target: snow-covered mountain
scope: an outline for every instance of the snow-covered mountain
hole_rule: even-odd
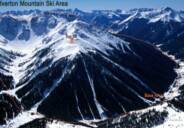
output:
[[[165,7],[167,8],[155,9],[133,9],[129,11],[130,14],[134,14],[135,15],[130,18],[128,18],[128,20],[123,21],[126,22],[129,20],[131,20],[135,18],[142,18],[149,19],[149,22],[156,22],[160,21],[167,22],[173,21],[178,22],[183,22],[184,19],[183,14],[182,12],[171,9],[173,8]]]
[[[163,44],[177,35],[177,34],[182,32],[184,28],[184,22],[183,13],[181,12],[176,11],[170,8],[165,8],[163,9],[156,10],[154,9],[142,9],[144,10],[136,9],[132,10],[132,15],[118,24],[116,24],[112,25],[112,28],[118,28],[117,31],[117,32],[121,34],[125,34],[133,36],[137,38],[151,42],[157,44]]]
[[[116,117],[122,114],[126,114],[131,111],[146,108],[161,102],[164,98],[158,97],[145,98],[145,93],[154,95],[158,94],[162,95],[169,90],[174,81],[177,76],[175,69],[178,65],[154,46],[145,42],[126,36],[120,36],[116,34],[109,33],[106,29],[104,31],[105,26],[98,28],[99,23],[98,20],[105,24],[103,21],[108,21],[112,23],[113,19],[126,19],[130,14],[119,11],[95,11],[91,13],[83,12],[79,10],[55,10],[57,11],[40,12],[42,11],[19,12],[15,13],[11,12],[0,15],[0,84],[3,85],[0,91],[0,109],[2,113],[0,116],[0,123],[5,125],[1,127],[17,127],[27,125],[31,120],[35,123],[42,122],[47,125],[52,125],[53,120],[59,120],[73,122],[95,120],[100,120]],[[91,17],[96,22],[87,22]],[[97,16],[104,15],[98,19]],[[130,12],[135,13],[132,9]]]
[[[117,10],[114,11],[110,10],[97,10],[89,12],[85,12],[77,9],[73,10],[59,10],[44,12],[37,10],[32,11],[14,12],[13,11],[4,13],[0,16],[0,35],[4,36],[7,40],[15,40],[15,39],[28,41],[32,36],[37,35],[42,35],[47,33],[50,29],[54,28],[57,24],[58,19],[63,18],[68,18],[68,20],[80,19],[81,20],[99,28],[105,30],[115,33],[124,34],[132,36],[152,43],[159,44],[163,44],[174,37],[177,34],[182,32],[184,28],[184,15],[183,11],[179,11],[166,7],[167,8],[155,9],[146,9],[148,8],[132,9],[127,11]]]
[[[177,34],[182,32],[184,28],[184,15],[183,11],[177,11],[168,7],[164,8],[158,9],[146,9],[148,8],[133,9],[126,11],[117,10],[115,11],[108,10],[100,11],[94,11],[90,13],[86,13],[79,10],[75,10],[72,12],[83,20],[98,27],[109,31],[113,33],[125,34],[128,35],[156,44],[163,44],[177,35]]]

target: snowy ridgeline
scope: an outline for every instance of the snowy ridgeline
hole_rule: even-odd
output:
[[[74,20],[72,16],[69,16],[65,13],[58,17],[55,13],[48,18],[43,14],[32,13],[27,15],[3,15],[0,26],[0,34],[5,36],[0,37],[0,59],[6,62],[0,62],[0,72],[6,76],[13,76],[12,86],[2,89],[0,95],[7,94],[15,98],[18,105],[22,104],[19,111],[15,110],[13,116],[6,116],[6,124],[2,127],[17,127],[39,118],[50,117],[57,118],[63,120],[78,120],[82,121],[86,124],[96,121],[102,120],[135,110],[144,109],[142,114],[151,108],[143,109],[151,106],[155,103],[155,99],[145,99],[144,92],[156,93],[153,90],[160,92],[164,92],[173,81],[177,74],[173,71],[177,64],[152,46],[134,39],[126,41],[112,35],[106,31],[102,31],[81,20]],[[174,87],[170,89],[169,93],[164,94],[167,100],[179,95],[178,90],[183,81],[183,76],[176,78],[176,83]],[[59,121],[54,120],[45,122],[46,127],[58,127],[61,125],[64,127],[81,127],[83,126],[74,125]],[[145,10],[140,16],[147,17],[150,13],[156,14],[160,11],[169,15],[173,11],[167,8],[163,10]],[[9,35],[2,30],[7,30],[1,25],[8,22],[11,28],[11,24],[16,24],[17,28]],[[118,16],[112,12],[98,11],[94,14],[100,13],[111,17]],[[171,108],[166,106],[165,110],[169,112],[168,121],[172,114],[179,114]],[[136,10],[128,12],[135,15],[140,15]],[[182,75],[183,69],[181,65],[182,69],[178,69],[177,73]],[[182,19],[182,15],[178,18],[173,18],[178,22]],[[167,64],[163,69],[159,65]],[[163,105],[157,107],[164,110]],[[151,55],[155,60],[150,60]],[[162,75],[156,75],[162,71]],[[7,101],[12,97],[7,97]],[[12,106],[11,101],[8,105]],[[157,81],[163,79],[163,82]],[[78,13],[76,9],[74,13]]]
[[[102,11],[98,10],[90,12],[84,12],[78,9],[72,10],[57,10],[48,12],[44,12],[36,10],[34,11],[13,12],[9,12],[3,13],[0,17],[0,35],[2,35],[5,40],[3,39],[4,42],[7,42],[7,40],[20,40],[27,41],[33,38],[34,35],[39,36],[48,33],[52,29],[59,23],[60,23],[62,19],[67,19],[68,21],[72,21],[78,19],[95,26],[99,28],[106,29],[112,32],[121,32],[122,30],[127,32],[131,35],[137,36],[136,30],[137,32],[139,30],[144,31],[137,27],[135,32],[129,31],[128,30],[132,30],[136,24],[142,26],[146,27],[150,31],[147,33],[153,33],[151,34],[162,32],[163,36],[167,35],[171,35],[178,29],[182,27],[177,25],[184,22],[184,11],[177,11],[167,7],[168,8],[154,9],[134,9],[127,11],[116,10],[114,11]],[[155,27],[156,24],[160,26],[163,30],[162,31]],[[0,36],[0,40],[2,39]],[[149,38],[151,39],[155,37]]]

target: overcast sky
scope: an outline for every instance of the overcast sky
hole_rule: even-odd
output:
[[[98,10],[96,9],[102,10],[106,9],[108,10],[113,9],[118,9],[127,10],[133,8],[156,8],[169,7],[173,8],[177,10],[184,10],[184,0],[59,0],[62,1],[68,1],[69,5],[68,7],[61,7],[59,8],[65,9],[69,9],[69,8],[73,9],[76,8],[87,11],[94,10]],[[27,8],[29,7],[24,8],[16,7],[0,7],[0,11],[14,10],[27,9],[35,9],[35,7]],[[41,8],[36,8],[39,9],[45,9],[43,10],[50,9],[56,9],[56,7],[51,7],[53,8],[47,7],[43,7]],[[18,0],[10,0],[13,1],[20,1]],[[30,0],[24,0],[27,1],[32,1]],[[9,0],[5,0],[3,1],[7,1]],[[36,0],[38,1],[40,0]],[[45,0],[41,0],[43,1]]]

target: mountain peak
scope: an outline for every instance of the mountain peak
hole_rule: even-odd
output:
[[[148,99],[143,95],[146,93],[154,94],[158,92],[163,93],[168,90],[176,75],[174,71],[175,63],[163,54],[153,46],[141,41],[127,37],[121,37],[117,35],[113,35],[104,30],[99,28],[91,23],[92,15],[96,17],[92,20],[99,20],[101,25],[112,20],[122,20],[121,15],[113,11],[99,11],[99,14],[89,13],[85,13],[85,18],[90,19],[87,21],[79,16],[73,16],[73,10],[67,10],[67,12],[63,11],[50,11],[32,16],[28,19],[27,14],[23,15],[10,15],[8,19],[1,16],[0,25],[0,34],[4,37],[0,37],[3,42],[5,36],[10,42],[6,46],[24,42],[26,47],[18,48],[18,55],[13,48],[6,52],[3,45],[0,57],[0,72],[12,76],[12,84],[8,82],[8,86],[4,86],[3,91],[9,95],[14,96],[16,101],[21,105],[16,114],[20,113],[19,117],[23,115],[19,111],[28,112],[32,109],[43,114],[47,117],[62,120],[72,121],[85,120],[102,119],[119,115],[130,111],[144,108],[153,104],[154,98]],[[12,111],[2,108],[4,114],[0,117],[0,121],[5,121],[13,117]],[[11,97],[7,98],[8,108],[11,108],[13,102]],[[25,41],[20,41],[21,37],[26,37]],[[5,76],[0,75],[0,79],[4,80]],[[6,113],[10,113],[12,116],[6,116]],[[25,54],[21,54],[24,49]],[[0,100],[5,98],[0,96]],[[20,123],[14,119],[15,123]],[[159,65],[165,65],[164,68]]]
[[[174,10],[170,7],[166,7],[161,10],[167,11],[169,11],[173,12]]]

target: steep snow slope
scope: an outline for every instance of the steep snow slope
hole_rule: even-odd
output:
[[[177,11],[168,7],[167,8],[155,9],[149,9],[145,8],[141,9],[133,9],[126,11],[117,10],[115,11],[110,10],[108,11],[94,11],[90,13],[83,12],[79,10],[74,10],[72,13],[76,14],[79,18],[94,25],[98,27],[109,31],[113,33],[116,33],[129,35],[143,40],[148,41],[151,43],[159,44],[163,44],[167,42],[169,40],[171,40],[177,36],[177,34],[181,33],[183,31],[184,27],[184,21],[183,12],[181,11]]]
[[[11,66],[11,64],[16,55],[9,51],[5,49],[4,48],[4,44],[0,44],[0,82],[1,84],[0,91],[3,90],[9,89],[12,88],[13,84],[13,79],[11,75],[11,71],[9,71],[9,69]]]
[[[173,8],[165,7],[167,8],[155,9],[133,9],[127,12],[137,14],[133,16],[135,17],[129,18],[129,20],[132,20],[134,18],[144,18],[149,20],[149,22],[156,22],[160,21],[167,22],[173,21],[178,22],[182,22],[184,19],[183,15],[182,14],[182,13],[172,9]],[[127,19],[126,21],[128,21]]]
[[[155,9],[134,9],[126,11],[118,10],[113,11],[111,10],[103,10],[105,11],[98,10],[90,12],[84,12],[78,9],[72,10],[58,10],[45,12],[39,11],[12,12],[7,13],[0,15],[0,24],[1,28],[0,30],[0,34],[6,38],[6,40],[21,40],[27,41],[32,38],[36,36],[40,36],[45,35],[52,29],[57,25],[61,18],[66,18],[70,21],[75,19],[79,19],[99,28],[110,31],[110,32],[130,35],[135,37],[141,39],[154,43],[158,44],[162,43],[162,44],[166,42],[174,37],[184,29],[184,15],[183,11],[177,11],[168,7],[167,8]]]
[[[2,109],[4,114],[0,119],[8,124],[5,127],[13,124],[17,126],[24,125],[19,121],[25,117],[24,123],[28,123],[31,119],[46,117],[54,119],[73,121],[105,119],[110,117],[114,117],[127,112],[148,107],[152,105],[158,101],[160,97],[148,98],[143,97],[145,93],[155,94],[156,93],[162,94],[167,91],[177,75],[174,70],[177,64],[163,54],[153,46],[146,43],[131,39],[125,40],[98,29],[85,22],[78,20],[74,20],[74,17],[64,13],[58,12],[48,12],[29,16],[16,16],[6,15],[5,19],[9,21],[8,24],[18,23],[22,26],[22,19],[29,27],[30,35],[28,40],[22,40],[18,38],[18,34],[13,34],[14,38],[12,36],[4,37],[8,40],[7,45],[3,43],[2,48],[3,57],[11,56],[15,57],[9,60],[9,66],[6,72],[3,69],[6,65],[3,61],[2,66],[3,74],[8,73],[13,77],[14,81],[12,81],[11,88],[4,89],[0,93],[2,100],[5,96],[10,109],[6,110]],[[56,24],[52,26],[49,20],[54,18],[51,23],[56,20]],[[22,27],[19,27],[15,31],[23,31]],[[13,105],[17,106],[15,110],[11,110]],[[6,117],[7,112],[10,116]],[[165,65],[164,68],[159,65]],[[28,115],[27,119],[24,115]],[[3,21],[3,24],[8,23]],[[48,123],[47,125],[52,125]]]

